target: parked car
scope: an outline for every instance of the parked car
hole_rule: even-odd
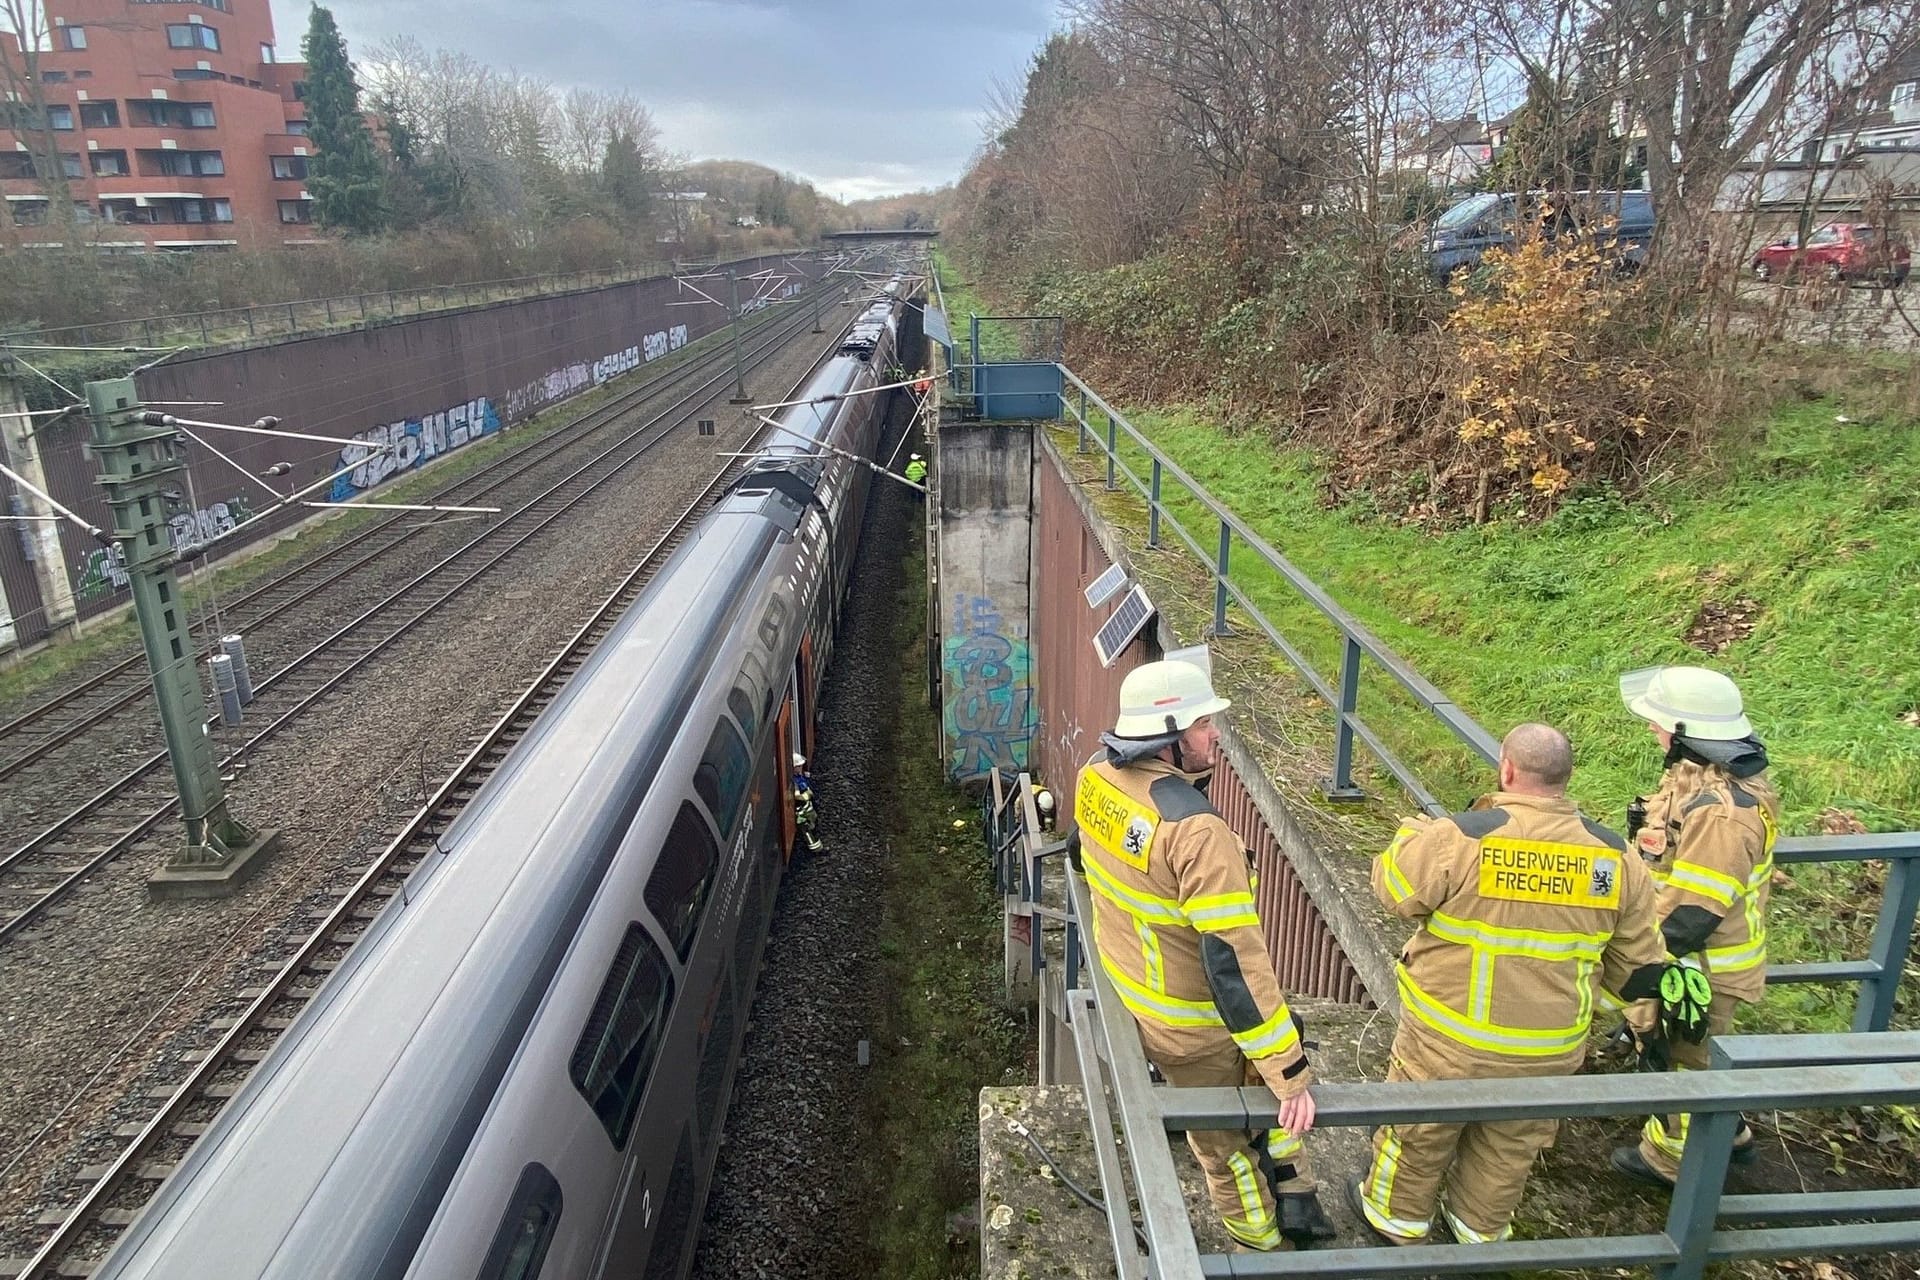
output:
[[[1516,242],[1516,230],[1524,213],[1530,225],[1541,225],[1550,239],[1570,235],[1595,235],[1624,271],[1636,270],[1645,263],[1654,236],[1655,218],[1649,193],[1642,191],[1592,191],[1562,195],[1539,192],[1482,194],[1469,197],[1443,213],[1430,228],[1426,246],[1434,276],[1444,282],[1457,271],[1476,269],[1487,250],[1512,248]],[[1547,200],[1555,203],[1552,212],[1544,211]]]
[[[1905,283],[1910,272],[1911,251],[1903,235],[1871,224],[1835,222],[1822,227],[1810,235],[1803,246],[1791,235],[1760,248],[1751,263],[1754,274],[1761,281],[1799,276],[1819,276],[1833,282],[1864,281],[1897,287]]]

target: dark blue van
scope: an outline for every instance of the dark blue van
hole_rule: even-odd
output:
[[[1427,249],[1434,277],[1444,283],[1457,271],[1475,269],[1488,249],[1513,247],[1521,215],[1544,223],[1549,237],[1595,231],[1618,260],[1621,271],[1634,271],[1644,264],[1652,243],[1655,221],[1650,194],[1637,191],[1578,192],[1569,197],[1558,217],[1541,219],[1540,208],[1546,193],[1484,193],[1468,197],[1442,214],[1429,230]]]

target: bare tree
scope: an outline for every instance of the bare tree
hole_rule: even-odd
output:
[[[50,37],[48,19],[41,0],[0,0],[0,73],[0,90],[7,100],[0,103],[7,131],[31,158],[32,171],[47,201],[46,219],[67,226],[75,219],[65,164],[57,133],[53,129],[39,61]]]

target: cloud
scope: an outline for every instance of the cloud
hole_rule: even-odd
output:
[[[413,33],[425,47],[452,47],[492,65],[564,84],[629,90],[654,112],[668,146],[697,156],[748,159],[800,174],[837,196],[886,194],[956,180],[979,141],[985,103],[994,81],[1018,81],[1026,61],[1056,23],[1053,0],[975,0],[967,6],[916,6],[873,0],[576,0],[560,11],[494,0],[333,0],[332,9],[356,58],[396,34]],[[297,50],[307,11],[288,0],[274,0],[282,48]]]

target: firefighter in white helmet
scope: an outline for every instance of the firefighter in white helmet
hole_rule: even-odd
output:
[[[1188,1132],[1189,1145],[1205,1174],[1211,1198],[1229,1233],[1245,1247],[1265,1251],[1331,1237],[1335,1230],[1320,1207],[1302,1142],[1314,1119],[1314,1104],[1299,1025],[1279,986],[1256,911],[1246,850],[1202,790],[1214,766],[1220,735],[1212,719],[1228,707],[1198,665],[1163,660],[1138,667],[1123,680],[1116,726],[1101,739],[1105,751],[1080,771],[1073,805],[1081,865],[1094,896],[1093,934],[1103,969],[1137,1024],[1148,1057],[1174,1086],[1235,1086],[1264,1083],[1279,1101],[1271,1129]]]
[[[810,855],[825,853],[826,847],[817,832],[818,818],[814,800],[814,791],[805,757],[795,752],[792,756],[792,771],[791,792],[797,828]]]
[[[1738,1005],[1762,999],[1765,990],[1766,920],[1781,802],[1767,777],[1767,754],[1745,713],[1740,692],[1731,678],[1703,667],[1671,666],[1631,671],[1620,678],[1621,695],[1628,709],[1646,721],[1664,753],[1665,772],[1656,793],[1629,806],[1629,834],[1659,886],[1657,908],[1667,952],[1697,974],[1692,983],[1706,998],[1703,1019],[1695,1015],[1693,1035],[1668,1035],[1663,1050],[1672,1067],[1690,1071],[1708,1066],[1708,1037],[1730,1031]],[[1657,1185],[1673,1183],[1688,1130],[1687,1115],[1649,1117],[1639,1144],[1614,1150],[1612,1166],[1628,1176]],[[1734,1161],[1747,1164],[1755,1157],[1752,1129],[1742,1123],[1733,1151]]]
[[[928,465],[918,452],[911,453],[904,470],[905,478],[916,484],[924,484],[928,473]]]

